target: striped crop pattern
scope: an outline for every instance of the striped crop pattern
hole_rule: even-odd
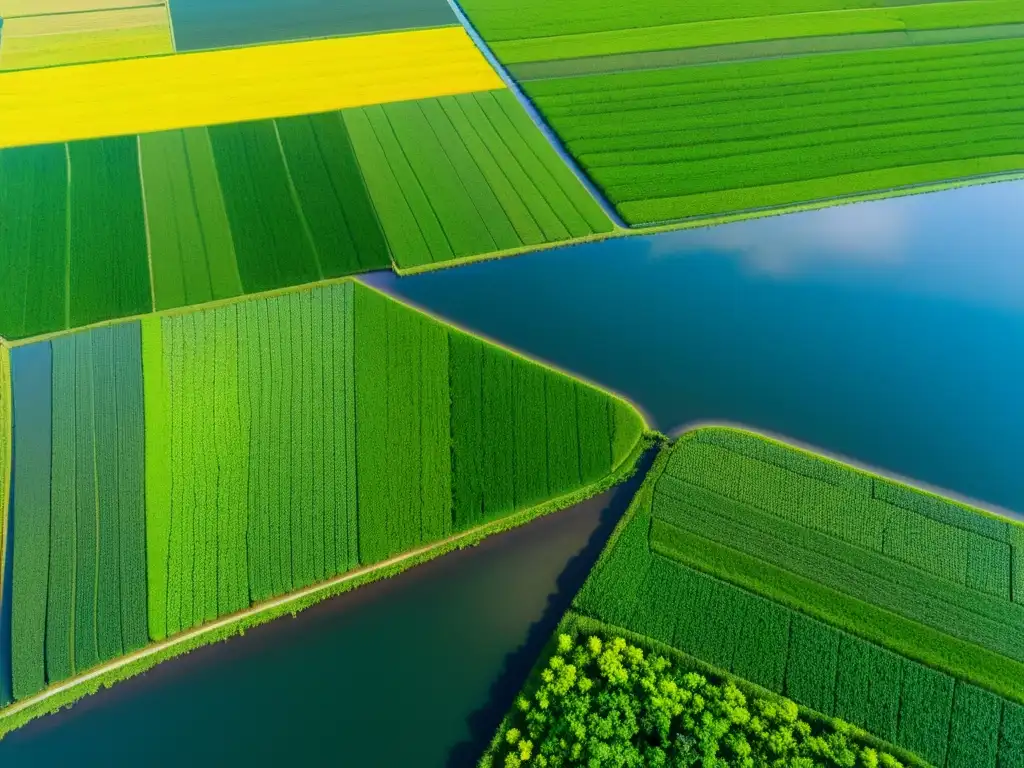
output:
[[[576,607],[587,615],[642,633],[788,697],[825,715],[848,721],[938,766],[997,768],[1013,764],[1024,745],[1018,724],[1024,698],[1020,638],[1024,615],[1011,586],[1020,526],[1003,519],[740,430],[706,427],[683,436],[639,495],[636,512],[581,592]]]
[[[13,350],[15,486],[12,515],[16,521],[14,537],[13,676],[15,698],[21,698],[118,656],[141,648],[148,641],[145,551],[143,398],[140,329],[136,322],[75,334]]]

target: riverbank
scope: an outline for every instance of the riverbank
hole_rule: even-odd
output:
[[[20,701],[0,712],[0,738],[34,718],[57,711],[102,688],[142,673],[162,662],[203,646],[230,638],[286,614],[293,615],[321,601],[365,584],[390,577],[452,551],[476,545],[490,535],[515,528],[537,518],[566,508],[599,494],[630,477],[648,447],[661,438],[653,433],[644,433],[625,460],[607,477],[582,489],[448,538],[443,541],[402,554],[377,564],[341,575],[329,581],[265,602],[155,644],[51,687],[37,695]]]

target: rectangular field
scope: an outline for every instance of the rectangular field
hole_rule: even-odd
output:
[[[251,45],[326,37],[367,34],[377,32],[453,26],[457,21],[446,0],[346,0],[342,3],[331,0],[251,0],[170,0],[170,8],[178,51],[189,51]]]
[[[809,0],[671,5],[644,3],[625,12],[610,3],[536,4],[532,14],[503,0],[470,0],[466,9],[500,59],[524,78],[523,88],[571,154],[629,225],[641,226],[761,212],[897,190],[903,191],[1024,171],[1024,90],[1017,73],[1024,57],[1024,7],[1011,0],[954,0],[950,2],[884,3],[850,0]]]
[[[608,233],[613,225],[586,189],[563,163],[510,91],[503,89],[340,111],[103,139],[0,150],[0,276],[17,289],[0,293],[0,336],[19,339],[107,320],[306,284],[392,266],[414,270]]]
[[[509,90],[497,90],[411,102],[405,102],[345,111],[342,116],[397,266],[407,269],[608,232],[612,229],[610,220],[546,141]]]
[[[705,662],[784,695],[820,713],[843,719],[920,756],[931,764],[959,768],[1013,765],[1018,736],[999,739],[999,719],[1015,717],[1024,698],[1022,657],[1017,643],[1024,614],[1012,588],[1020,525],[737,429],[703,428],[687,434],[661,459],[638,495],[632,511],[573,605],[583,614],[669,644]]]
[[[0,148],[115,136],[316,113],[358,106],[500,88],[503,83],[463,29],[454,27],[300,42],[77,65],[0,74]]]
[[[13,351],[16,474],[14,504],[14,593],[12,634],[14,695],[19,699],[118,656],[139,649],[148,641],[145,557],[143,395],[138,323],[127,323],[19,348]]]
[[[4,17],[3,34],[0,43],[0,70],[15,70],[168,54],[173,52],[167,7],[163,4],[130,7],[130,2],[111,9],[99,7],[77,8],[83,3],[61,3],[63,7],[71,6],[71,10],[62,10],[48,13],[36,9],[33,15],[5,16],[0,6],[0,17]]]

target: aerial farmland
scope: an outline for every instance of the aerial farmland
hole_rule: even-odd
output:
[[[592,0],[32,0],[0,0],[0,762],[3,766],[236,764],[641,768],[1024,768],[1024,537],[1021,222],[1024,211],[1024,7],[1016,0]]]

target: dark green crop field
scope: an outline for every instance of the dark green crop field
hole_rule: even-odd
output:
[[[0,151],[0,293],[0,338],[21,339],[109,320],[302,285],[378,269],[417,270],[609,233],[613,224],[536,127],[510,91],[499,90],[310,115]]]
[[[116,324],[18,346],[12,350],[14,480],[10,496],[13,512],[12,680],[15,704],[106,663],[229,616],[206,643],[253,617],[242,613],[273,601],[352,573],[335,591],[383,575],[596,493],[630,472],[646,440],[640,414],[624,400],[459,331],[351,280],[337,284]],[[0,400],[0,455],[7,455],[7,389]],[[68,703],[88,691],[86,685],[68,690]],[[0,734],[11,727],[0,709]],[[183,648],[204,642],[197,634]]]
[[[789,2],[641,3],[635,8],[613,3],[535,2],[532,12],[503,0],[468,0],[467,13],[570,152],[629,225],[641,225],[753,213],[1024,171],[1024,85],[1018,75],[1024,56],[1024,6],[1005,0],[964,0],[915,4],[849,0],[796,0]]]
[[[688,433],[662,455],[572,607],[584,624],[681,652],[692,665],[791,699],[815,717],[844,721],[929,764],[949,768],[1004,768],[1018,764],[1024,752],[1024,661],[1019,640],[1024,622],[1020,566],[1023,527],[990,514],[738,429],[704,428]]]

